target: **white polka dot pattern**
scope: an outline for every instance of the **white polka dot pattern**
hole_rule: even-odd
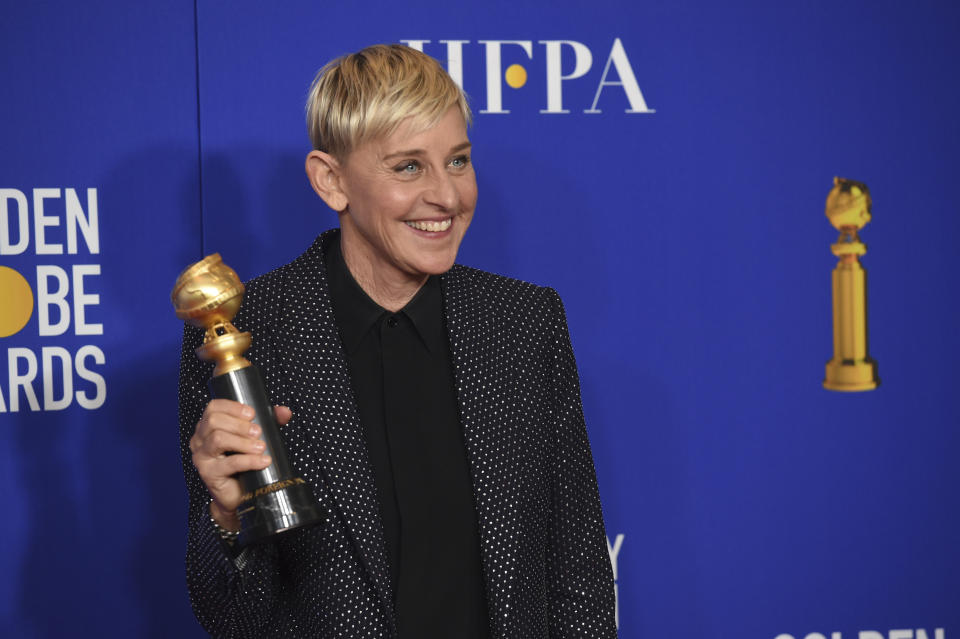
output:
[[[462,426],[472,475],[492,636],[501,639],[615,637],[613,585],[593,464],[582,416],[577,373],[560,298],[552,290],[457,265],[442,277],[446,319]],[[286,535],[276,542],[246,550],[242,570],[227,555],[207,516],[209,497],[190,460],[188,441],[209,397],[206,385],[213,367],[198,360],[193,351],[202,339],[201,331],[186,327],[180,369],[181,450],[190,498],[186,578],[197,619],[214,637],[263,637],[384,638],[395,637],[390,578],[374,479],[329,298],[322,256],[325,242],[338,241],[337,230],[326,232],[296,261],[250,282],[235,324],[255,337],[248,357],[261,368],[272,401],[292,407],[294,419],[281,429],[293,467],[328,505],[332,516],[326,524]]]

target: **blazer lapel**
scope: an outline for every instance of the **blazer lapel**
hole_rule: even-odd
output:
[[[494,310],[498,301],[489,299],[489,293],[474,279],[479,275],[469,269],[455,265],[443,278],[445,311],[463,432],[473,482],[489,611],[494,637],[505,637],[509,618],[515,607],[511,601],[517,563],[517,540],[510,537],[510,530],[502,525],[515,516],[523,481],[523,432],[518,423],[510,418],[517,398],[504,391],[510,388],[514,342],[513,336],[500,329]]]
[[[388,618],[394,620],[392,587],[375,481],[350,380],[348,367],[332,309],[323,258],[323,248],[329,241],[339,241],[339,230],[332,230],[321,235],[307,251],[291,264],[284,289],[280,353],[280,364],[289,383],[287,400],[294,413],[294,423],[300,426],[290,430],[290,439],[311,463],[319,463],[326,486],[315,487],[319,495],[327,495],[334,516],[340,515],[356,548],[378,591]]]

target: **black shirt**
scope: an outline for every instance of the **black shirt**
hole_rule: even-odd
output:
[[[343,343],[377,486],[394,591],[399,639],[429,639],[435,637],[489,638],[472,484],[459,419],[448,341],[443,323],[443,303],[439,277],[432,275],[405,308],[394,314],[377,305],[356,283],[344,261],[337,241],[326,254],[325,261],[337,325]]]

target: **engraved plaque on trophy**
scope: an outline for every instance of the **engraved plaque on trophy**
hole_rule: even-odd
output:
[[[213,397],[235,400],[252,407],[255,412],[254,422],[260,426],[266,454],[272,458],[272,463],[265,470],[240,472],[237,477],[244,492],[237,512],[241,526],[238,543],[241,547],[270,539],[273,535],[321,522],[326,516],[306,481],[295,474],[289,463],[272,407],[258,369],[242,356],[251,344],[252,337],[249,332],[240,333],[231,323],[241,304],[244,287],[236,273],[223,263],[219,254],[213,254],[186,268],[177,279],[171,297],[178,318],[205,329],[204,342],[196,351],[201,359],[217,363],[209,384]]]
[[[826,215],[840,234],[837,242],[831,245],[831,251],[839,258],[832,275],[833,336],[834,356],[826,365],[824,388],[836,391],[863,391],[875,389],[879,383],[876,363],[868,354],[866,273],[859,261],[859,256],[866,254],[866,246],[859,240],[858,231],[871,220],[871,200],[868,188],[863,183],[841,178],[834,178],[834,186],[828,195],[826,203]]]

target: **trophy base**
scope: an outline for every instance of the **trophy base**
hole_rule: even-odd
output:
[[[861,360],[832,360],[826,363],[826,375],[822,386],[828,390],[846,392],[853,392],[873,390],[878,386],[880,381],[877,374],[877,363],[868,358]]]
[[[303,479],[297,477],[292,479],[282,480],[260,488],[242,502],[237,511],[241,525],[237,544],[241,547],[270,540],[276,535],[322,522],[327,519],[327,514],[317,501],[310,487]]]

